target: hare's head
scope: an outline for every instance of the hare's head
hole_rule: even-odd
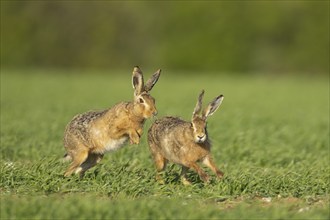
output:
[[[155,100],[149,93],[158,80],[159,79],[161,70],[160,69],[155,72],[145,84],[144,81],[142,72],[139,67],[135,66],[133,70],[132,81],[133,86],[134,90],[134,103],[135,109],[138,113],[140,115],[144,118],[149,118],[152,116],[157,114],[157,110],[155,104]]]
[[[206,120],[206,119],[216,111],[222,102],[222,101],[224,97],[223,95],[217,96],[213,101],[209,103],[207,107],[202,111],[202,100],[204,95],[204,91],[203,89],[198,98],[198,100],[196,106],[193,113],[192,120],[193,133],[194,137],[194,141],[197,143],[202,143],[207,139]]]

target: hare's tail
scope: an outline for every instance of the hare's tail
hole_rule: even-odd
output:
[[[61,160],[61,162],[67,162],[72,160],[72,157],[66,153]]]

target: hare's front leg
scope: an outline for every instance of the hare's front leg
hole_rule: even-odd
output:
[[[209,182],[209,176],[203,171],[201,167],[200,168],[196,162],[192,162],[190,163],[189,163],[186,165],[185,166],[192,169],[196,171],[202,180],[207,183]]]
[[[203,164],[210,168],[217,176],[219,179],[223,177],[224,173],[218,169],[213,161],[213,160],[210,155],[208,155],[203,159],[202,163],[203,161]]]
[[[139,132],[139,131],[134,129],[132,129],[128,131],[128,134],[130,139],[130,143],[133,144],[139,144],[140,138],[140,137],[142,133],[142,129],[140,132],[141,132],[140,134]]]
[[[184,185],[191,185],[191,182],[187,179],[186,174],[189,169],[188,167],[182,165],[182,170],[180,175],[181,181],[183,184]]]

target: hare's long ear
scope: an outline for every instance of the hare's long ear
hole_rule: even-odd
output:
[[[193,112],[193,116],[197,116],[201,111],[202,107],[202,100],[204,95],[204,91],[203,89],[199,95],[196,105]]]
[[[224,97],[225,96],[221,95],[217,97],[211,102],[210,102],[206,108],[203,113],[203,118],[206,119],[207,117],[211,115],[218,109],[222,102],[224,98]]]
[[[149,78],[144,87],[144,90],[147,92],[151,91],[151,90],[158,80],[160,76],[161,70],[160,68],[159,70],[158,70]]]
[[[141,94],[144,90],[144,83],[143,76],[142,72],[138,66],[136,66],[135,68],[134,66],[132,77],[132,83],[134,90],[134,95],[137,96]]]

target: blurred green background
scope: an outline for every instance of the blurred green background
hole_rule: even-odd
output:
[[[327,74],[329,70],[329,1],[187,1],[11,1],[1,0],[1,68],[58,68],[81,69],[118,69],[131,70],[132,66],[137,65],[148,68],[159,68],[196,72],[245,74],[250,73],[272,73],[281,74],[290,73]]]
[[[1,0],[1,27],[0,146],[0,218],[61,219],[93,218],[98,219],[124,218],[157,219],[162,218],[221,219],[261,219],[328,219],[329,213],[329,56],[329,1],[270,0],[250,1],[127,1]],[[62,142],[65,126],[75,114],[91,110],[108,108],[121,101],[131,100],[133,93],[131,85],[131,71],[135,65],[141,66],[146,79],[158,68],[164,70],[160,80],[152,91],[160,116],[169,115],[190,119],[199,91],[204,87],[206,103],[219,94],[224,94],[226,98],[220,110],[210,118],[208,126],[213,144],[212,154],[219,167],[226,175],[224,179],[204,186],[193,171],[190,175],[196,183],[191,187],[183,187],[177,180],[180,166],[172,165],[167,170],[167,185],[158,185],[154,179],[155,169],[148,148],[146,134],[153,120],[147,120],[140,146],[129,146],[108,155],[81,180],[61,177],[67,165],[58,162],[65,152]],[[272,200],[265,204],[264,198]]]

